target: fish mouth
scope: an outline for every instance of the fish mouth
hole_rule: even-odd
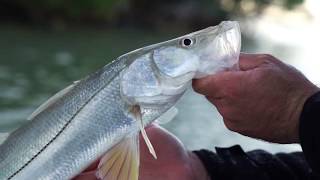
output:
[[[241,35],[239,23],[235,21],[226,21],[221,23],[217,26],[207,28],[198,33],[198,39],[205,39],[208,45],[202,50],[201,50],[200,64],[194,78],[197,79],[223,71],[238,67],[238,62],[241,46]]]
[[[223,38],[223,39],[226,43],[228,47],[225,47],[229,49],[228,53],[233,54],[237,54],[235,53],[240,52],[241,42],[241,35],[240,26],[238,22],[236,21],[224,21],[219,24],[220,25],[215,26],[211,26],[202,30],[197,31],[187,35],[185,36],[194,36],[198,38],[196,39],[209,39],[213,41],[217,38]]]
[[[230,21],[225,22],[222,22],[220,27],[220,31],[224,38],[227,43],[226,44],[228,47],[230,55],[239,56],[240,51],[241,47],[241,35],[240,26],[238,22],[234,21]]]

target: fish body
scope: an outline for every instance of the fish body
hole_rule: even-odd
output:
[[[121,56],[111,63],[96,72],[81,80],[74,83],[58,93],[37,109],[30,117],[30,122],[13,132],[0,147],[0,179],[14,179],[18,180],[33,179],[53,180],[71,179],[82,171],[89,165],[106,154],[99,166],[98,177],[102,179],[138,179],[139,155],[137,138],[140,130],[146,125],[160,117],[173,106],[189,86],[192,79],[201,77],[229,69],[237,65],[240,48],[240,34],[238,24],[234,22],[223,22],[218,26],[212,27],[168,41],[138,49]],[[117,153],[121,150],[125,153]],[[114,166],[120,161],[118,166]]]

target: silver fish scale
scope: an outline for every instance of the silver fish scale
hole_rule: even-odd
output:
[[[120,93],[120,86],[121,72],[124,68],[126,63],[125,59],[116,62],[106,67],[77,84],[64,98],[62,98],[38,115],[26,126],[17,130],[0,146],[0,153],[1,157],[0,166],[0,179],[15,179],[19,180],[30,179],[67,179],[71,178],[82,171],[86,166],[100,157],[110,148],[126,136],[131,136],[139,131],[138,123],[127,116],[125,111],[128,107],[122,99]],[[169,103],[162,107],[142,107],[143,117],[143,121],[147,124],[158,117],[174,104]],[[108,69],[107,73],[104,69]]]
[[[0,147],[0,179],[7,179],[15,175],[28,166],[30,162],[42,153],[51,142],[55,140],[58,136],[68,124],[73,117],[95,96],[97,92],[110,83],[110,81],[125,67],[125,60],[119,60],[106,66],[102,69],[83,80],[72,89],[65,97],[60,99],[42,112],[32,120],[32,122],[12,133],[4,143]]]
[[[88,164],[104,154],[103,153],[115,143],[120,141],[127,133],[137,132],[138,130],[137,124],[132,119],[127,117],[123,112],[124,102],[120,99],[119,84],[119,77],[115,78],[110,85],[109,85],[101,91],[80,111],[68,126],[50,146],[45,150],[27,167],[16,176],[17,179],[23,178],[46,179],[67,179],[72,177],[83,170]]]

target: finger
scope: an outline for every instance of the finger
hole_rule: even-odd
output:
[[[207,98],[216,108],[220,115],[224,118],[226,118],[226,116],[229,112],[229,107],[230,103],[227,102],[229,101],[225,98],[217,99],[218,98],[207,97]]]
[[[192,85],[194,91],[203,95],[213,97],[217,97],[222,96],[221,92],[220,91],[222,81],[222,77],[217,75],[211,75],[204,78],[198,79],[193,80]]]
[[[212,103],[217,109],[219,112],[219,109],[225,105],[225,100],[221,98],[217,98],[206,96],[208,97],[206,97],[208,101]]]
[[[222,72],[215,75],[208,76],[204,78],[196,80],[193,81],[193,89],[197,92],[206,96],[211,96],[209,97],[220,99],[218,98],[223,98],[225,95],[226,91],[228,91],[228,88],[234,88],[238,85],[241,80],[243,80],[244,72],[242,71],[228,71],[226,72]]]
[[[253,69],[258,67],[262,65],[263,64],[267,63],[268,57],[271,55],[259,54],[251,54],[241,53],[239,57],[239,66],[240,70],[245,71]]]

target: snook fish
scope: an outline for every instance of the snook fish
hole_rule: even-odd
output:
[[[240,48],[240,30],[237,22],[227,21],[216,26],[208,28],[168,41],[138,49],[123,55],[101,69],[81,80],[75,82],[52,97],[29,116],[30,122],[13,132],[0,147],[0,179],[31,180],[52,180],[69,179],[74,177],[85,169],[89,165],[101,157],[96,176],[101,179],[114,180],[118,179],[125,180],[137,180],[139,169],[139,146],[138,137],[140,130],[151,152],[156,158],[156,154],[143,128],[170,110],[190,85],[192,79],[227,70],[237,65]]]

